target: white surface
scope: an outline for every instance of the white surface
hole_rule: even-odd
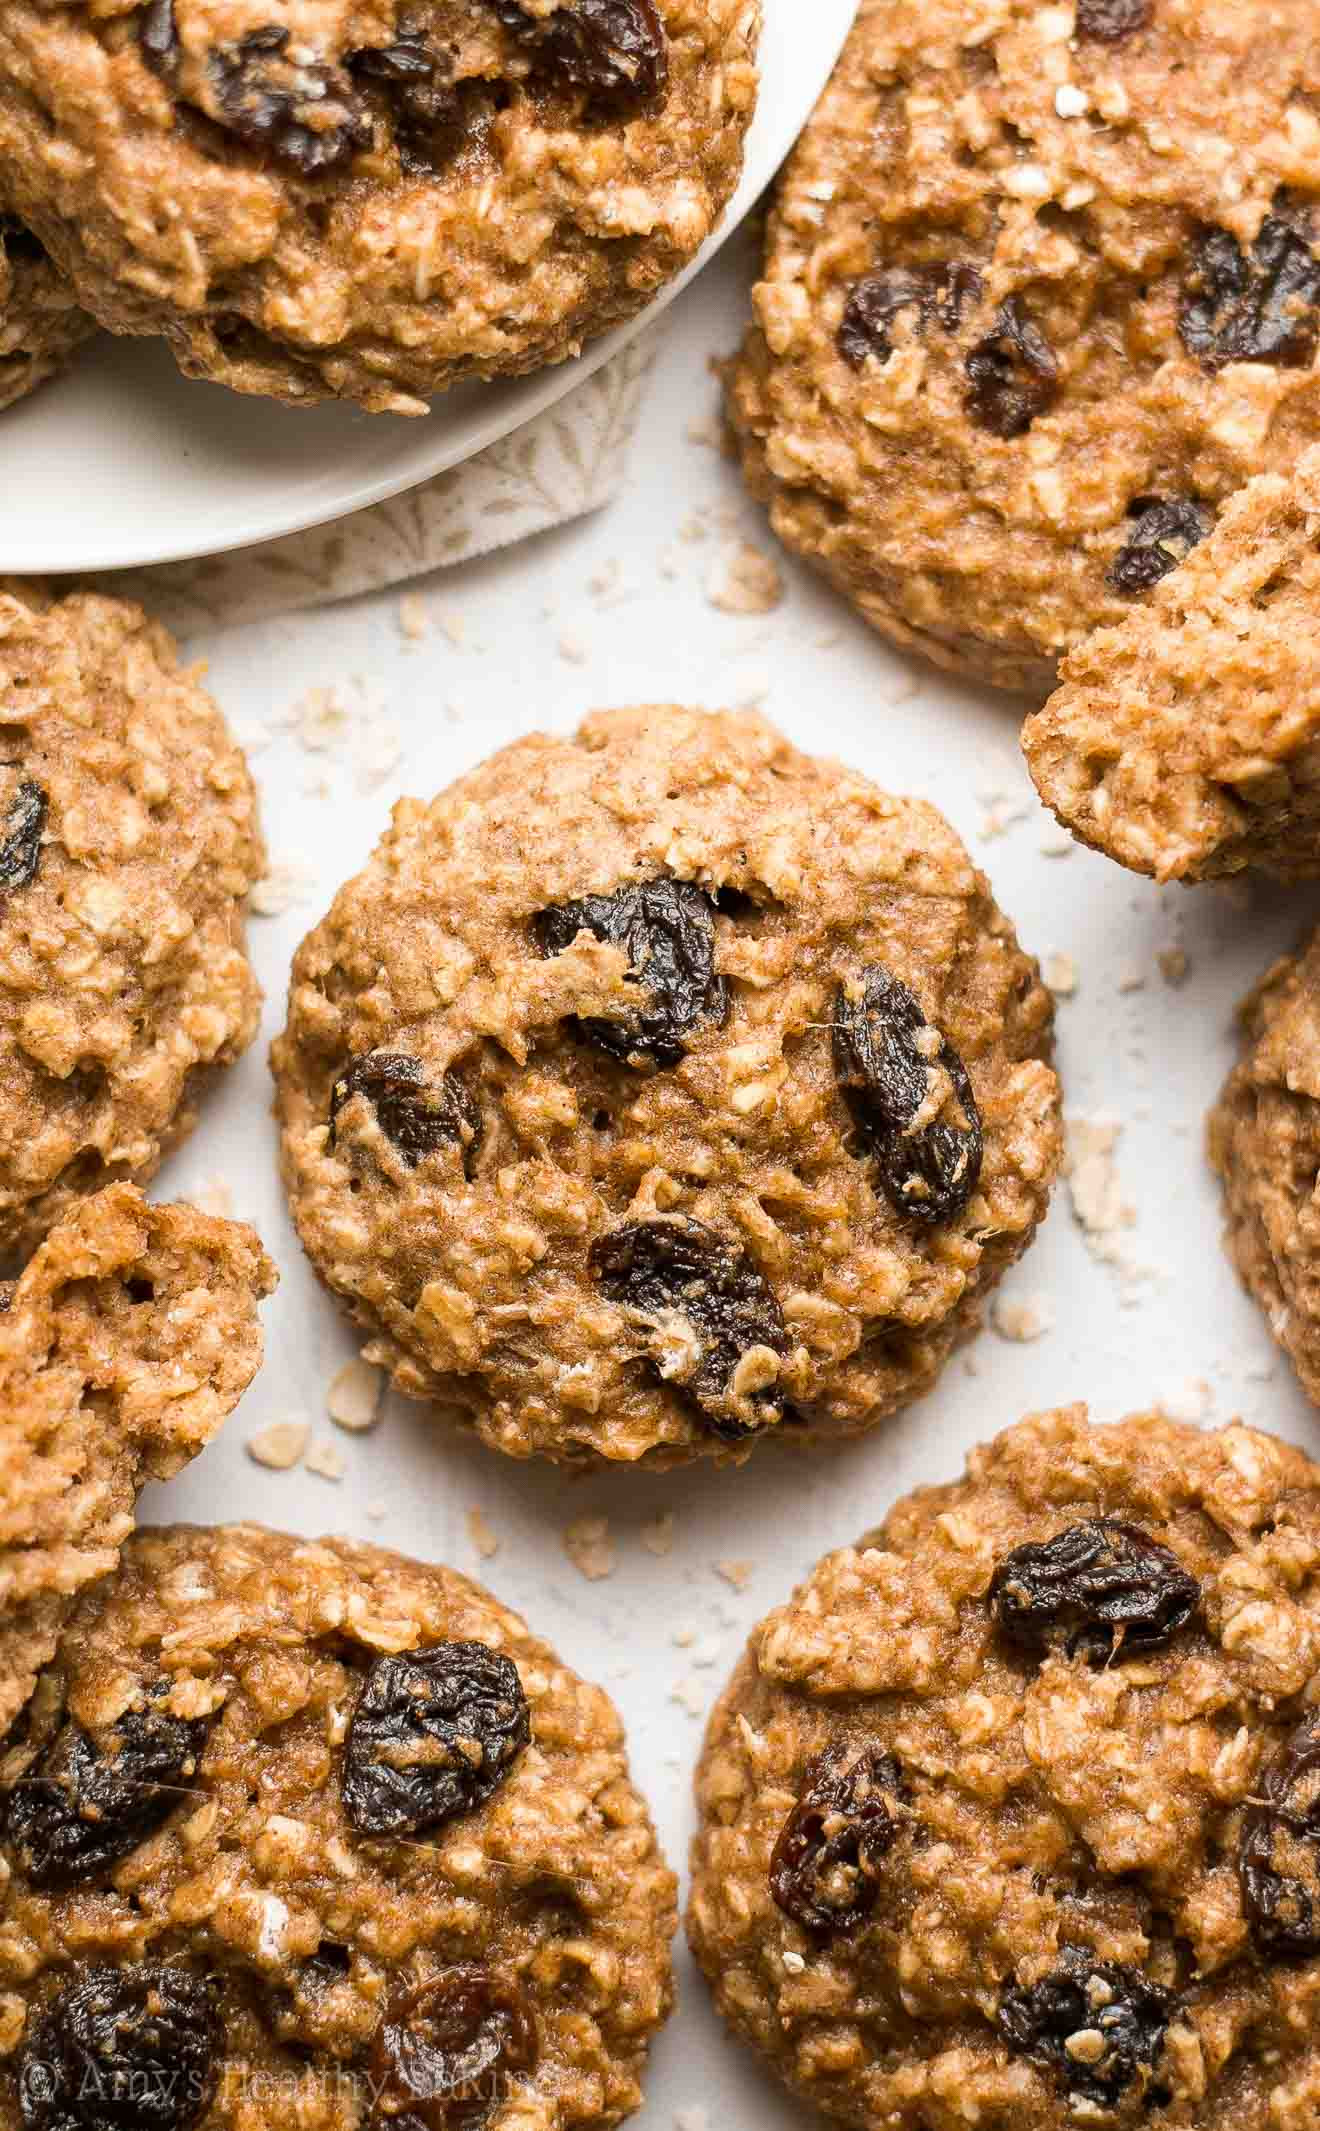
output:
[[[766,0],[760,102],[749,136],[743,182],[717,231],[692,266],[637,319],[590,344],[579,358],[521,380],[462,386],[436,401],[426,418],[371,416],[341,404],[292,409],[183,379],[162,344],[104,339],[66,375],[6,416],[0,432],[0,573],[90,572],[208,554],[290,533],[380,501],[464,461],[554,404],[636,335],[716,253],[758,197],[787,151],[827,77],[854,14],[856,0]]]
[[[1051,1302],[1057,1326],[1034,1346],[1009,1344],[989,1328],[926,1401],[834,1460],[761,1453],[744,1470],[651,1477],[619,1472],[576,1482],[429,1431],[425,1410],[391,1398],[375,1435],[350,1439],[324,1420],[325,1384],[354,1344],[301,1260],[279,1196],[263,1044],[228,1079],[157,1189],[164,1195],[222,1174],[280,1262],[284,1285],[267,1312],[269,1362],[226,1434],[181,1481],[152,1495],[150,1513],[210,1521],[243,1515],[309,1533],[345,1530],[471,1570],[526,1612],[574,1665],[610,1686],[628,1720],[634,1766],[676,1866],[684,1862],[699,1724],[671,1695],[689,1688],[708,1707],[751,1625],[823,1551],[878,1519],[901,1490],[955,1473],[968,1446],[1031,1409],[1084,1397],[1106,1419],[1205,1379],[1214,1420],[1240,1412],[1320,1452],[1320,1429],[1220,1252],[1218,1193],[1201,1157],[1202,1117],[1232,1056],[1232,1007],[1256,975],[1316,911],[1316,900],[1257,891],[1159,892],[1090,855],[1044,856],[1058,832],[1035,804],[1016,749],[1014,706],[900,662],[816,582],[787,562],[787,599],[766,619],[733,619],[708,605],[704,582],[735,525],[768,550],[771,542],[732,469],[686,433],[715,412],[707,359],[731,348],[743,312],[747,239],[676,310],[647,409],[630,492],[605,516],[423,585],[432,616],[466,624],[461,651],[437,628],[420,647],[402,640],[396,595],[208,640],[214,686],[240,728],[273,727],[308,687],[331,686],[360,709],[381,752],[396,729],[403,759],[375,791],[362,791],[351,751],[310,752],[286,731],[254,758],[275,858],[312,869],[305,905],[251,927],[267,998],[266,1039],[280,1026],[289,955],[341,879],[364,859],[399,793],[430,794],[497,745],[538,724],[567,731],[587,707],[667,698],[717,707],[767,690],[765,707],[802,746],[837,753],[894,788],[929,795],[956,821],[1033,951],[1074,957],[1079,989],[1060,1009],[1061,1064],[1071,1111],[1120,1117],[1119,1170],[1136,1218],[1121,1247],[1159,1272],[1130,1286],[1088,1256],[1061,1186],[1041,1237],[1003,1292]],[[718,2030],[699,1979],[680,1953],[681,2007],[657,2050],[639,2131],[674,2131],[676,2112],[705,2108],[709,2131],[801,2131],[803,2117]],[[346,1458],[344,1483],[259,1471],[243,1448],[259,1425],[307,1416]],[[611,1580],[588,1585],[561,1552],[562,1526],[589,1511],[608,1515],[620,1562]],[[481,1564],[465,1535],[465,1510],[479,1504],[502,1543],[496,1559]],[[667,1508],[676,1514],[674,1553],[658,1562],[640,1545],[641,1526]],[[1006,835],[982,841],[986,797],[1009,793],[1023,814]],[[1181,991],[1162,982],[1155,955],[1180,943],[1192,962]],[[728,1557],[756,1563],[750,1589],[738,1596],[713,1571]]]

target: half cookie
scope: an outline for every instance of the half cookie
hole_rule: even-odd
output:
[[[118,1185],[83,1203],[53,1231],[6,1297],[0,1320],[0,1737],[30,1693],[78,1593],[113,1569],[132,1522],[135,1498],[147,1480],[169,1478],[212,1438],[256,1374],[263,1350],[256,1305],[275,1288],[275,1272],[251,1229],[176,1206],[151,1206],[130,1186]]]
[[[1229,502],[1216,528],[1122,625],[1097,631],[1063,663],[1061,687],[1024,728],[1023,747],[1040,796],[1077,839],[1158,880],[1195,882],[1256,866],[1287,879],[1320,875],[1320,479],[1320,448],[1305,454],[1294,476],[1262,475]]]

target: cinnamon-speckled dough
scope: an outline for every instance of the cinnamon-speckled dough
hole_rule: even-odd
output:
[[[1307,1394],[1320,1405],[1320,1209],[1316,1187],[1320,1169],[1320,936],[1317,932],[1297,956],[1280,960],[1242,1006],[1245,1053],[1230,1075],[1209,1120],[1209,1153],[1222,1181],[1227,1211],[1225,1243],[1241,1278],[1263,1308],[1273,1336],[1290,1355]]]
[[[1315,365],[1320,269],[1305,247],[1320,230],[1320,29],[1312,0],[928,0],[864,0],[849,46],[779,185],[751,334],[731,374],[729,404],[748,476],[784,542],[817,563],[883,633],[944,665],[1045,696],[1059,658],[1098,624],[1120,620],[1140,591],[1119,592],[1107,581],[1138,522],[1128,514],[1141,499],[1201,503],[1206,517],[1252,474],[1287,467],[1320,432],[1320,374]],[[1282,307],[1294,330],[1287,361],[1202,359],[1180,336],[1180,311],[1202,234],[1216,228],[1249,251],[1273,212],[1288,224],[1296,271]],[[892,310],[879,352],[846,361],[837,337],[857,283],[898,270],[926,277],[923,300]],[[1034,420],[1010,435],[972,410],[971,360],[984,397],[1021,421],[1032,407],[1005,403],[1031,375],[1010,344],[1014,325],[1048,342]],[[1096,32],[1104,21],[1129,33],[1109,39]]]
[[[60,370],[75,348],[95,330],[93,320],[80,309],[71,288],[33,237],[22,226],[0,214],[0,410],[12,405]]]
[[[192,1127],[203,1074],[238,1057],[257,1031],[260,995],[243,945],[243,900],[265,865],[254,792],[244,760],[195,669],[183,668],[170,638],[135,605],[81,594],[52,603],[29,587],[0,584],[0,1158],[0,1251],[28,1248],[80,1197],[119,1177],[145,1181]]]
[[[177,1472],[205,1445],[242,1395],[259,1367],[262,1342],[256,1304],[274,1288],[275,1273],[251,1229],[179,1206],[149,1206],[134,1187],[119,1183],[78,1206],[49,1236],[6,1296],[0,1319],[0,1740],[31,1691],[36,1672],[50,1660],[60,1628],[78,1593],[114,1568],[142,1485]]]
[[[1230,2131],[1311,2131],[1320,2117],[1320,1957],[1279,1961],[1258,1954],[1245,1918],[1236,1857],[1249,1802],[1316,1702],[1320,1658],[1320,1471],[1297,1451],[1240,1424],[1209,1435],[1150,1414],[1095,1428],[1078,1407],[1032,1417],[974,1453],[962,1481],[916,1492],[859,1544],[825,1557],[788,1604],[762,1622],[713,1717],[700,1770],[690,1937],[726,2019],[806,2101],[863,2131],[1035,2131],[1149,2125]],[[1106,1517],[1140,1528],[1201,1584],[1199,1609],[1159,1645],[1094,1654],[1032,1651],[1006,1640],[987,1604],[993,1574],[1011,1551]],[[892,1845],[873,1867],[871,1911],[842,1929],[804,1930],[770,1896],[770,1858],[813,1758],[832,1743],[849,1771],[868,1747],[897,1757]],[[1000,2011],[1073,1961],[1082,1971],[1081,2017],[1058,2025],[1053,2061],[1039,2064],[1000,2032]],[[1170,1995],[1126,2065],[1122,2018],[1145,1983]],[[856,1850],[824,1888],[834,1914],[852,1908],[858,1879]],[[1295,1845],[1305,1885],[1318,1885],[1315,1841]]]
[[[928,1386],[999,1275],[1025,1248],[1043,1212],[1060,1150],[1048,996],[955,834],[929,805],[890,797],[845,767],[799,754],[762,719],[655,707],[593,715],[573,739],[532,736],[503,750],[428,805],[406,799],[365,871],[346,886],[295,956],[287,1030],[274,1049],[284,1175],[300,1237],[316,1268],[373,1336],[366,1350],[406,1392],[441,1401],[493,1446],[517,1456],[677,1463],[700,1454],[742,1456],[759,1432],[815,1444],[858,1434]],[[941,1032],[966,1065],[985,1136],[979,1183],[957,1215],[932,1224],[895,1211],[840,1094],[830,1039],[841,987],[883,965],[920,999],[934,1063]],[[534,924],[544,910],[631,883],[696,883],[723,997],[700,1015],[668,1062],[618,1057],[592,1040],[583,1020],[626,1025],[653,992],[629,977],[628,953],[584,931],[548,960],[536,951]],[[725,1398],[701,1402],[701,1375],[719,1364],[695,1309],[636,1310],[610,1295],[592,1248],[638,1221],[686,1229],[692,1218],[732,1253],[760,1300]],[[367,1054],[401,1056],[450,1123],[432,1151],[413,1160],[383,1130],[369,1090],[331,1105],[336,1079]],[[953,1099],[945,1073],[931,1070],[922,1113],[927,1124]]]
[[[735,187],[756,95],[760,0],[150,0],[106,0],[77,5],[14,0],[0,11],[0,151],[15,204],[70,275],[87,307],[116,332],[164,334],[184,372],[298,404],[337,395],[374,410],[424,415],[426,399],[464,377],[521,373],[576,354],[584,341],[633,315],[698,251]]]
[[[1041,797],[1079,840],[1156,879],[1194,882],[1257,866],[1288,879],[1320,874],[1320,677],[1315,648],[1320,628],[1320,451],[1306,453],[1295,476],[1261,475],[1228,504],[1214,531],[1125,623],[1098,631],[1065,660],[1058,692],[1024,725],[1023,746]]]
[[[218,2025],[210,2107],[160,2121],[176,2131],[267,2131],[278,2121],[311,2131],[480,2123],[490,2131],[606,2131],[638,2106],[647,2045],[669,2010],[676,1889],[629,1773],[620,1720],[605,1692],[578,1679],[516,1615],[461,1575],[343,1539],[304,1542],[250,1526],[140,1532],[127,1546],[119,1576],[82,1602],[0,1770],[9,1823],[0,1844],[13,1872],[0,1898],[0,2128],[19,2131],[18,2081],[42,2055],[42,2015],[91,1968],[167,1965],[209,1986]],[[372,1835],[356,1825],[343,1790],[359,1700],[395,1656],[451,1642],[478,1643],[513,1665],[528,1711],[526,1739],[485,1802],[414,1834]],[[77,1725],[103,1756],[116,1752],[116,1722],[139,1711],[201,1722],[174,1806],[120,1859],[55,1888],[35,1885],[14,1840],[13,1791],[64,1724]],[[408,2027],[407,2000],[456,1974],[522,2002],[533,2036],[518,2067],[472,2053],[470,2094],[489,2097],[486,2110],[439,2098],[403,2117],[398,2087],[381,2092],[377,2037],[387,2022]]]

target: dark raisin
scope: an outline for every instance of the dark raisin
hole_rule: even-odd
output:
[[[649,1003],[635,1014],[612,1020],[592,1016],[577,1023],[581,1033],[597,1047],[625,1063],[673,1068],[685,1057],[687,1037],[702,1024],[723,1022],[728,1013],[728,985],[715,971],[715,905],[710,895],[694,882],[664,878],[623,886],[606,895],[590,895],[541,911],[533,921],[533,937],[545,957],[559,956],[584,931],[627,955],[629,980],[649,994]]]
[[[668,41],[653,0],[566,0],[549,15],[533,14],[515,0],[491,0],[499,20],[528,51],[537,72],[592,99],[611,103],[653,100],[663,94],[668,84]]]
[[[372,2042],[371,2085],[375,2099],[374,2128],[418,2125],[428,2131],[478,2131],[510,2097],[516,2082],[535,2069],[540,2052],[535,2014],[519,1983],[472,1964],[448,1969],[394,2005]]]
[[[1059,365],[1052,347],[1016,298],[1008,298],[996,312],[991,333],[977,343],[966,358],[967,406],[977,424],[994,436],[1007,440],[1020,436],[1053,404],[1059,389]]]
[[[1135,596],[1147,590],[1171,573],[1210,532],[1215,519],[1208,508],[1188,498],[1163,499],[1152,495],[1134,498],[1127,513],[1134,523],[1127,540],[1108,572],[1107,583],[1122,596]]]
[[[1200,1586],[1169,1550],[1136,1526],[1107,1518],[1070,1527],[1046,1542],[1026,1544],[1012,1551],[996,1569],[989,1588],[989,1606],[1001,1632],[1019,1647],[1039,1654],[1060,1647],[1070,1656],[1082,1652],[1091,1663],[1103,1663],[1126,1651],[1149,1651],[1162,1647],[1195,1616],[1201,1600]]]
[[[388,47],[362,49],[349,62],[355,78],[376,85],[384,95],[391,113],[400,160],[407,172],[435,173],[459,146],[463,128],[463,108],[458,92],[446,76],[442,62],[423,34],[411,32],[399,35]]]
[[[96,1740],[75,1722],[66,1723],[13,1783],[0,1792],[0,1832],[22,1871],[39,1888],[87,1881],[132,1851],[163,1824],[192,1784],[210,1731],[207,1719],[181,1719],[156,1705],[169,1688],[164,1683],[144,1705],[129,1709]]]
[[[868,1748],[850,1762],[848,1748],[835,1743],[808,1764],[797,1803],[779,1834],[770,1863],[770,1888],[777,1906],[808,1932],[827,1934],[849,1929],[864,1920],[875,1907],[880,1891],[879,1869],[898,1836],[900,1824],[891,1807],[901,1793],[901,1774],[894,1756]]]
[[[42,264],[47,258],[45,248],[27,227],[5,213],[0,213],[0,255],[32,265]]]
[[[838,995],[833,1035],[836,1076],[866,1149],[875,1160],[884,1191],[897,1212],[929,1225],[952,1220],[964,1209],[978,1185],[983,1157],[983,1128],[970,1080],[956,1049],[931,1026],[909,987],[878,965],[867,969],[858,994],[845,985]],[[936,1115],[928,1115],[934,1096],[941,1097]]]
[[[1230,232],[1219,228],[1203,228],[1194,242],[1190,269],[1184,281],[1178,328],[1185,348],[1211,372],[1237,361],[1258,361],[1286,367],[1307,367],[1313,362],[1320,334],[1320,265],[1304,232],[1283,216],[1275,213],[1266,219],[1248,255]]]
[[[32,779],[24,778],[19,784],[9,808],[0,837],[0,892],[17,890],[29,886],[35,878],[39,867],[42,840],[48,816],[47,794]]]
[[[235,42],[218,45],[207,57],[205,89],[187,92],[206,116],[245,145],[308,178],[339,169],[372,140],[369,116],[349,73],[333,63],[292,55],[290,29],[273,24],[252,30]],[[175,82],[185,61],[171,0],[151,0],[140,25],[139,43],[144,59],[164,80]]]
[[[224,2034],[206,1982],[186,1968],[146,1964],[119,1969],[100,1966],[84,1970],[31,2026],[16,2067],[25,2131],[190,2131],[206,2113],[213,2096]]]
[[[588,1256],[591,1270],[608,1299],[638,1314],[664,1335],[677,1319],[691,1330],[691,1340],[667,1338],[662,1370],[664,1380],[677,1385],[696,1403],[715,1435],[737,1441],[783,1417],[783,1397],[774,1381],[741,1389],[737,1383],[740,1366],[755,1348],[783,1357],[790,1346],[778,1299],[741,1247],[696,1220],[683,1217],[661,1217],[626,1225],[595,1241]]]
[[[1033,1986],[1006,1991],[998,2008],[998,2028],[1012,2051],[1057,2074],[1071,2093],[1102,2107],[1112,2107],[1136,2088],[1153,2104],[1168,2097],[1154,2077],[1174,2007],[1174,1998],[1136,1969],[1094,1961],[1079,1949],[1068,1951],[1053,1971]]]
[[[870,274],[854,284],[849,293],[836,339],[840,352],[853,367],[861,368],[871,356],[884,361],[892,351],[890,324],[902,311],[915,310],[918,330],[925,331],[936,320],[949,333],[957,332],[966,309],[979,299],[983,286],[980,274],[971,265],[955,262],[912,268],[894,268]]]
[[[447,1642],[419,1651],[379,1658],[368,1672],[348,1728],[342,1777],[342,1794],[349,1821],[358,1832],[376,1836],[415,1834],[484,1805],[498,1790],[530,1739],[530,1709],[515,1665],[507,1657],[479,1642]]]
[[[1303,1722],[1271,1763],[1261,1784],[1259,1801],[1251,1806],[1244,1820],[1239,1859],[1243,1903],[1256,1947],[1269,1958],[1310,1957],[1320,1952],[1320,1718],[1312,1717]]]
[[[336,1146],[340,1113],[352,1099],[361,1095],[373,1108],[381,1130],[412,1168],[447,1146],[456,1145],[462,1150],[465,1168],[469,1168],[482,1138],[482,1115],[462,1078],[452,1070],[430,1078],[420,1061],[406,1054],[375,1051],[358,1056],[332,1085],[329,1112],[329,1145]]]
[[[1154,12],[1154,0],[1077,0],[1076,30],[1078,37],[1110,44],[1119,43],[1149,26]]]

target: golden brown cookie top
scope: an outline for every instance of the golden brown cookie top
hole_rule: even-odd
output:
[[[425,414],[425,400],[465,375],[518,374],[577,353],[583,341],[634,313],[698,251],[736,185],[756,93],[760,0],[217,0],[61,8],[19,0],[0,19],[0,142],[17,200],[100,318],[120,331],[164,333],[184,371],[296,402],[346,396],[375,411]]]
[[[581,1681],[510,1611],[461,1575],[346,1540],[302,1541],[250,1526],[140,1532],[126,1550],[120,1575],[84,1600],[0,1766],[0,1843],[11,1873],[0,1900],[0,2003],[5,2007],[0,2126],[18,2127],[17,2091],[35,2063],[72,2064],[97,1996],[122,2016],[116,2045],[128,2066],[151,2058],[136,2016],[153,1986],[164,1998],[162,2055],[214,2099],[202,2120],[217,2131],[257,2131],[277,2097],[282,2117],[326,2131],[423,2120],[458,2126],[460,2104],[514,2131],[604,2131],[635,2109],[648,2041],[668,2012],[676,1889],[628,1771],[618,1715],[605,1693]],[[161,2117],[175,2131],[195,2117]]]
[[[1079,1407],[1034,1416],[973,1454],[964,1479],[909,1496],[873,1534],[827,1558],[759,1629],[714,1719],[700,1775],[692,1933],[727,2015],[807,2098],[849,2124],[943,2125],[954,2078],[961,2110],[990,2125],[1167,2124],[1300,2131],[1320,2103],[1320,2057],[1310,2013],[1320,1952],[1320,1848],[1309,1828],[1320,1779],[1320,1725],[1312,1692],[1320,1656],[1320,1472],[1300,1452],[1240,1423],[1208,1435],[1150,1413],[1096,1428]]]
[[[495,1446],[517,1455],[672,1462],[703,1454],[738,1456],[765,1433],[813,1443],[856,1433],[928,1384],[987,1288],[1031,1237],[1058,1161],[1058,1119],[1047,994],[952,829],[929,805],[890,797],[853,771],[800,754],[760,718],[652,707],[592,716],[574,738],[533,737],[506,748],[428,805],[405,800],[365,871],[346,886],[295,957],[287,1031],[275,1047],[285,1177],[300,1234],[315,1266],[374,1335],[369,1350],[405,1390],[441,1399]]]
[[[0,1320],[0,1736],[22,1705],[78,1592],[114,1568],[141,1486],[179,1471],[213,1436],[255,1376],[263,1349],[256,1305],[275,1288],[276,1273],[251,1229],[179,1206],[151,1206],[131,1187],[121,1183],[81,1203],[56,1227],[6,1294]]]
[[[1059,689],[1023,729],[1023,746],[1041,798],[1079,839],[1157,880],[1199,881],[1256,866],[1287,879],[1320,874],[1320,784],[1315,767],[1320,705],[1314,646],[1320,623],[1320,450],[1311,450],[1291,475],[1262,475],[1229,501],[1214,529],[1123,624],[1096,632],[1064,661]]]
[[[83,1194],[119,1177],[145,1180],[190,1127],[202,1074],[240,1054],[256,1031],[260,995],[243,947],[242,901],[265,864],[253,789],[244,759],[195,669],[182,667],[171,639],[135,605],[88,594],[51,601],[31,587],[0,584],[0,1150],[0,1251],[29,1247]]]
[[[1250,7],[1237,0],[1091,0],[1045,7],[1032,0],[865,0],[845,54],[779,185],[747,349],[731,374],[730,405],[750,477],[784,539],[819,563],[883,630],[948,665],[1045,695],[1058,658],[1100,623],[1119,621],[1182,548],[1163,554],[1149,538],[1151,509],[1181,514],[1183,546],[1250,475],[1287,468],[1317,432],[1320,258],[1314,93],[1320,76],[1320,36],[1309,0]]]

